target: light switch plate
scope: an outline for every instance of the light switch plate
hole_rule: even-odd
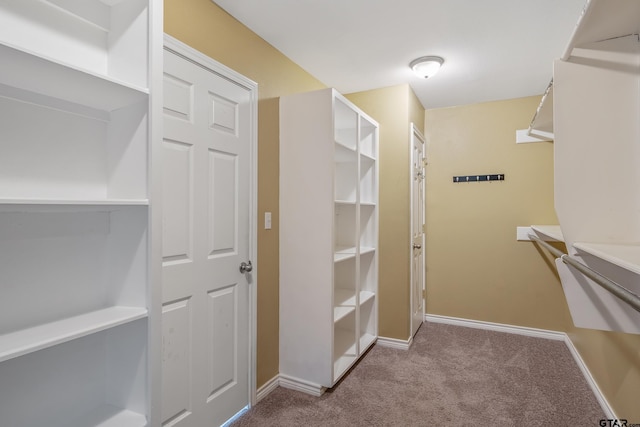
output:
[[[272,219],[271,212],[265,212],[264,219],[264,227],[267,231],[268,230],[272,228]]]

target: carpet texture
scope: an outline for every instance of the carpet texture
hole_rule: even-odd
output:
[[[409,351],[374,346],[339,384],[319,398],[279,387],[235,422],[231,426],[422,426],[433,425],[450,426],[597,426],[600,419],[605,417],[596,399],[570,353],[563,342],[434,323],[424,323],[418,332]]]

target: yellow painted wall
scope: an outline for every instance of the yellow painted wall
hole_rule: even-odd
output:
[[[257,386],[262,385],[279,373],[278,351],[279,333],[279,239],[278,215],[279,195],[279,96],[323,88],[324,85],[209,0],[164,0],[165,32],[227,66],[257,82],[259,86],[258,125],[258,236],[257,290],[258,295],[257,322]],[[264,230],[260,221],[266,211],[272,212],[272,230]]]
[[[383,337],[405,340],[410,336],[410,177],[410,124],[412,120],[418,128],[423,129],[424,117],[424,110],[416,96],[407,84],[350,94],[345,96],[377,121],[380,126],[379,157],[379,322],[379,335]]]
[[[515,227],[534,224],[557,224],[553,206],[553,144],[515,144],[515,130],[526,128],[539,101],[539,96],[519,99],[426,111],[425,123],[429,160],[427,173],[427,313],[567,332],[617,416],[633,423],[640,421],[640,336],[575,328],[572,323],[563,292],[550,256],[531,243],[515,241]],[[505,173],[505,182],[453,184],[452,176],[470,174]]]
[[[459,107],[429,110],[424,114],[429,163],[427,167],[427,230],[426,234],[427,272],[427,313],[554,330],[565,330],[571,323],[563,292],[556,279],[555,266],[531,243],[516,241],[516,226],[536,224],[557,224],[553,203],[553,147],[551,143],[515,144],[515,130],[527,127],[541,97],[531,97],[520,99],[485,103]],[[453,183],[453,176],[505,173],[505,182]]]
[[[631,423],[640,423],[640,335],[636,335],[575,328],[571,328],[568,334],[573,342],[618,418],[625,418]]]

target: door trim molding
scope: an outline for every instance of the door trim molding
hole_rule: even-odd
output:
[[[169,51],[247,90],[250,100],[250,137],[249,168],[250,206],[249,221],[250,225],[249,250],[249,256],[253,263],[253,270],[249,280],[249,359],[249,376],[248,380],[249,398],[249,404],[253,407],[257,402],[256,377],[257,361],[257,280],[258,275],[257,230],[257,217],[258,207],[257,200],[258,179],[257,172],[258,168],[257,131],[258,103],[258,84],[228,67],[220,63],[182,42],[165,33],[164,38],[164,49]]]

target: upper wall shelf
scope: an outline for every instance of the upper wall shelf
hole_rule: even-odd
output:
[[[636,0],[588,0],[581,16],[571,37],[567,47],[561,59],[566,60],[570,57],[574,49],[589,43],[601,41],[632,34],[637,34],[640,30],[640,3]],[[614,16],[612,13],[612,7],[615,6],[616,12]]]
[[[564,238],[561,229],[559,225],[532,225],[531,227],[534,232],[542,237],[547,237],[548,239],[543,240],[548,240],[550,239],[556,241],[564,242]]]
[[[516,227],[516,239],[519,241],[530,241],[534,240],[529,236],[536,236],[539,240],[554,242],[564,242],[564,237],[559,225],[533,225],[529,226],[520,226]]]
[[[565,61],[569,59],[575,49],[591,43],[640,33],[640,3],[636,0],[587,0],[580,18],[561,59]],[[522,143],[548,141],[554,141],[553,126],[553,79],[548,86],[528,129],[524,130],[518,130],[516,134],[516,143]],[[611,8],[615,2],[616,14],[612,20]]]
[[[553,129],[553,80],[550,81],[533,118],[528,129],[520,130],[516,130],[516,143],[547,142],[554,140]]]
[[[529,129],[529,135],[536,136],[543,138],[549,137],[553,140],[553,80],[551,80],[541,100],[541,102],[531,123]]]

